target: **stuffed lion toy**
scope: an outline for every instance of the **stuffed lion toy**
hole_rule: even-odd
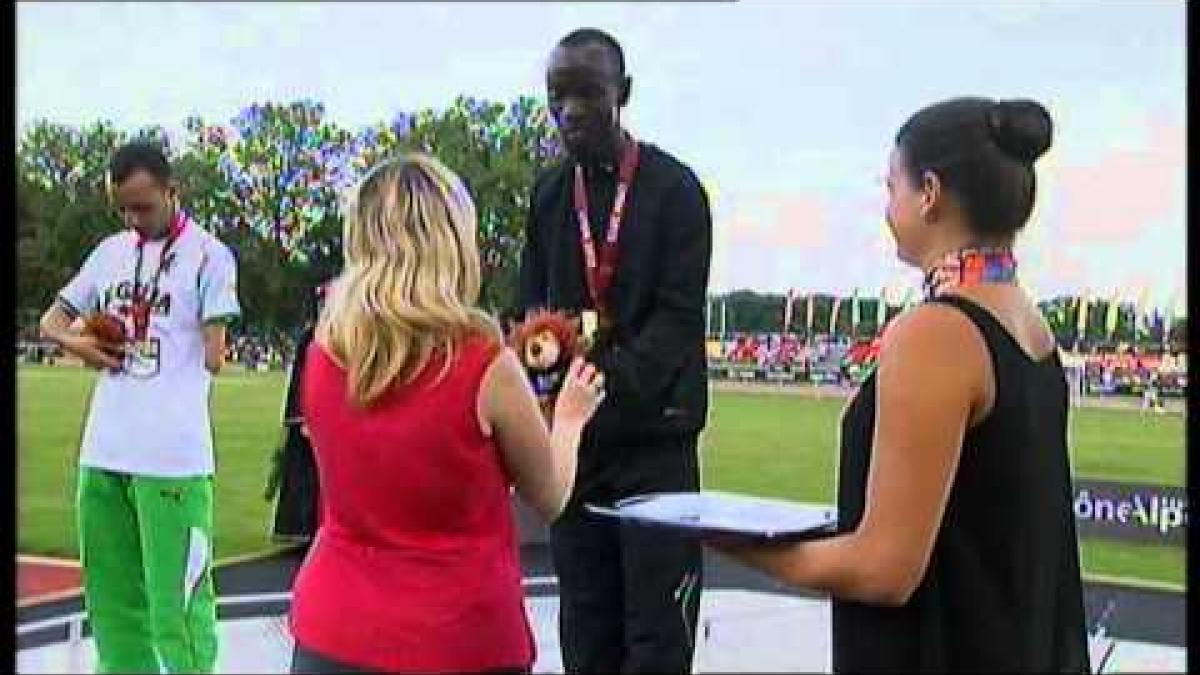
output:
[[[583,356],[584,346],[579,336],[577,322],[560,311],[536,310],[528,314],[525,320],[511,329],[508,343],[516,353],[529,376],[540,407],[548,422],[551,420],[555,401],[570,363],[577,356]]]

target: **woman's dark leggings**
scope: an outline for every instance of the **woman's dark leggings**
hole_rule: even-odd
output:
[[[342,673],[368,673],[373,671],[334,660],[297,644],[294,649],[290,672],[295,674]],[[528,669],[514,668],[496,668],[481,671],[487,673],[529,673]]]

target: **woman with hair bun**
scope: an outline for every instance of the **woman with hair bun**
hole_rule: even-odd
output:
[[[1018,285],[1013,240],[1030,216],[1036,194],[1034,163],[1051,146],[1053,122],[1044,107],[1034,101],[957,98],[918,111],[899,129],[889,162],[887,220],[901,260],[924,271],[926,301],[894,320],[884,335],[878,366],[847,407],[842,418],[838,495],[839,533],[827,539],[784,545],[715,548],[794,585],[832,593],[832,664],[834,672],[903,671],[1089,672],[1089,665],[1067,443],[1068,387],[1054,339],[1031,297]]]

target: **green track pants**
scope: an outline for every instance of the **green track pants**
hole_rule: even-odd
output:
[[[214,667],[217,649],[215,593],[211,574],[213,506],[212,477],[164,478],[126,474],[80,466],[77,509],[84,580],[84,599],[98,654],[97,668],[100,673],[211,673]]]

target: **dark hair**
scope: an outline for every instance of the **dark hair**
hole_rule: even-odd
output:
[[[913,180],[918,184],[926,170],[935,173],[946,190],[955,196],[975,233],[984,237],[1010,238],[1025,224],[1032,210],[1036,192],[1034,162],[1051,146],[1053,122],[1045,108],[1033,100],[994,101],[986,98],[964,97],[944,101],[927,107],[914,114],[897,132],[896,143]]]
[[[156,143],[145,141],[133,141],[122,146],[115,152],[109,163],[109,173],[114,183],[118,184],[123,182],[137,171],[145,171],[164,184],[170,181],[172,174],[170,165],[161,146]]]
[[[581,28],[573,31],[559,41],[559,46],[568,47],[580,47],[593,44],[600,44],[604,46],[613,60],[617,70],[618,77],[622,79],[625,75],[625,63],[623,51],[617,40],[607,33],[601,30],[593,28]]]

